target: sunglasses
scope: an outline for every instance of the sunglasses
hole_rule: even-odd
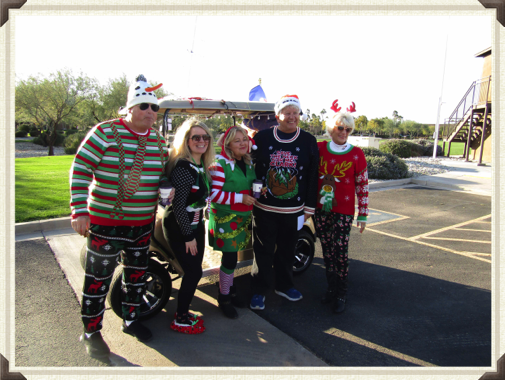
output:
[[[141,103],[139,106],[140,110],[144,111],[148,109],[150,105],[152,111],[157,112],[159,109],[160,108],[159,105],[146,103]]]
[[[343,131],[345,128],[345,130],[347,133],[351,133],[352,129],[353,128],[346,128],[342,126],[339,126],[337,127],[339,131]]]
[[[210,141],[211,137],[210,135],[206,134],[204,135],[194,135],[190,138],[195,142],[199,142],[202,139],[207,142]]]

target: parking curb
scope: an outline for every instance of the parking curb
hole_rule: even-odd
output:
[[[60,229],[71,228],[71,217],[62,217],[64,218],[59,218],[43,220],[21,223],[15,223],[15,233],[16,235],[47,231]]]

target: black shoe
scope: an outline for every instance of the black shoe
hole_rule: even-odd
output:
[[[108,346],[103,339],[100,331],[99,331],[92,334],[89,338],[83,333],[80,338],[80,341],[84,343],[87,352],[89,356],[99,359],[108,358],[109,354],[110,354],[110,350]]]
[[[321,303],[324,304],[328,304],[334,301],[336,297],[336,291],[332,289],[328,289],[325,294],[321,300]]]
[[[121,327],[121,328],[124,333],[131,335],[137,338],[140,342],[146,342],[152,339],[152,334],[150,330],[139,322],[140,321],[134,321],[128,326],[127,327],[124,321]]]
[[[342,313],[345,309],[345,307],[346,299],[342,297],[339,297],[335,299],[332,309],[333,311],[333,313],[338,314]]]
[[[233,306],[240,308],[245,308],[249,305],[244,301],[244,299],[237,294],[236,287],[231,285],[230,290],[231,302]]]
[[[236,319],[238,318],[238,314],[234,307],[233,307],[230,294],[227,295],[219,294],[218,299],[218,303],[220,308],[223,312],[225,316],[231,319]]]

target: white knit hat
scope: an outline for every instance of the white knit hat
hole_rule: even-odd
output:
[[[142,73],[136,78],[134,83],[131,84],[129,89],[126,107],[122,108],[118,113],[122,115],[126,115],[129,108],[141,103],[158,104],[158,100],[154,92],[156,90],[160,88],[164,84],[158,84],[157,86],[151,87]]]
[[[300,102],[297,95],[285,95],[279,99],[275,105],[274,109],[276,115],[279,115],[280,111],[284,108],[290,106],[294,106],[298,108],[301,113],[302,111],[300,103]]]

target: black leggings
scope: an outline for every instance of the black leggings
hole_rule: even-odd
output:
[[[172,239],[169,243],[177,259],[184,271],[184,274],[178,294],[177,301],[177,313],[180,315],[187,313],[198,284],[202,276],[202,265],[205,246],[205,226],[203,222],[201,222],[195,231],[197,246],[197,254],[193,257],[190,252],[186,253],[186,246],[184,241],[175,241]]]
[[[237,252],[222,252],[222,260],[221,262],[222,266],[228,270],[233,270],[235,269],[237,264],[238,258]]]

